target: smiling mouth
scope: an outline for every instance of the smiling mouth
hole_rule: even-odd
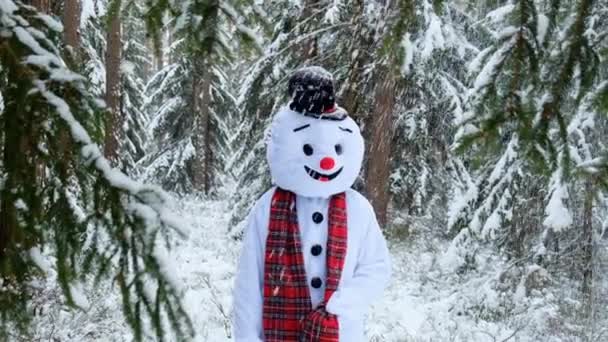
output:
[[[311,177],[316,180],[318,180],[324,182],[330,181],[337,177],[341,172],[343,169],[343,167],[331,174],[323,174],[316,171],[306,166],[304,166],[305,170],[308,174]]]

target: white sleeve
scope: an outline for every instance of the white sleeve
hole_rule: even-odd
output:
[[[364,316],[372,302],[380,298],[384,290],[387,285],[391,275],[390,257],[385,238],[383,236],[372,209],[372,215],[366,235],[363,239],[354,272],[353,277],[349,279],[342,279],[338,289],[332,296],[328,302],[326,308],[328,312],[340,316],[353,319],[360,319]]]
[[[263,342],[263,337],[262,315],[263,305],[263,269],[264,265],[263,258],[263,247],[260,234],[258,218],[260,216],[258,212],[263,206],[255,205],[249,215],[244,233],[243,244],[238,265],[233,297],[233,326],[235,342]]]

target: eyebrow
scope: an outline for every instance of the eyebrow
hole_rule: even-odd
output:
[[[304,129],[310,127],[310,124],[306,124],[306,125],[301,126],[294,129],[293,128],[293,132],[296,132]]]
[[[352,133],[352,130],[347,128],[339,127],[340,130],[345,131],[351,133]]]

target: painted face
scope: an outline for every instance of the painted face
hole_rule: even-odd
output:
[[[274,116],[270,131],[270,137],[267,147],[267,156],[274,185],[306,197],[328,197],[334,194],[342,192],[351,187],[360,171],[364,152],[364,144],[358,125],[349,117],[340,121],[327,120],[308,117],[284,107]]]

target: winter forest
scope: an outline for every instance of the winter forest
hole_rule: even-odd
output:
[[[608,339],[608,0],[77,0],[0,0],[0,341],[231,341],[232,289],[245,218],[259,196],[272,186],[265,155],[265,133],[274,112],[288,101],[286,81],[301,66],[320,65],[334,74],[338,102],[360,126],[367,147],[362,172],[353,187],[369,198],[389,244],[394,274],[382,300],[373,304],[364,326],[369,341],[498,341],[597,342]]]

